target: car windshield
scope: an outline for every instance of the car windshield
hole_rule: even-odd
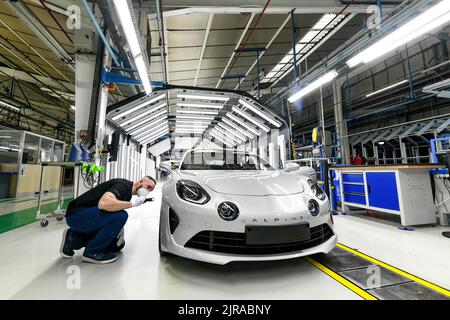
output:
[[[181,170],[256,170],[269,171],[275,170],[271,165],[257,155],[244,152],[240,152],[227,150],[222,151],[192,151],[187,154],[180,167]]]

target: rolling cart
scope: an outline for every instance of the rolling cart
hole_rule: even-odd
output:
[[[65,168],[70,168],[81,167],[82,163],[80,162],[42,162],[41,165],[40,181],[39,190],[37,209],[36,216],[36,220],[41,220],[40,225],[45,228],[49,223],[48,219],[54,217],[55,217],[57,221],[61,221],[65,215],[65,211],[62,207],[64,200],[62,189]],[[60,182],[58,190],[58,194],[57,207],[55,211],[51,213],[45,214],[41,214],[41,208],[42,196],[44,192],[43,187],[43,175],[45,167],[61,167],[62,169],[60,173]],[[76,197],[78,196],[79,190],[80,171],[79,169],[77,174],[76,189]]]

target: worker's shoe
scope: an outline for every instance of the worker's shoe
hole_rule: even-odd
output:
[[[83,255],[82,260],[86,262],[97,264],[105,264],[114,262],[117,260],[117,256],[113,253],[86,253],[86,251]]]
[[[442,232],[442,235],[445,237],[450,238],[450,231],[445,231],[447,232]]]
[[[60,249],[60,252],[61,256],[68,259],[73,257],[74,256],[74,252],[72,244],[73,240],[73,232],[70,228],[66,228],[63,233],[62,241]]]

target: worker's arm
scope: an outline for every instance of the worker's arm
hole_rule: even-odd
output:
[[[131,208],[132,206],[131,202],[118,200],[115,195],[111,192],[107,192],[103,194],[103,195],[100,199],[98,204],[98,208],[102,210],[113,212]]]

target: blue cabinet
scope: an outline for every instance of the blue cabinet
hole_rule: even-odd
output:
[[[369,206],[374,207],[398,211],[400,210],[399,203],[397,188],[396,176],[395,172],[366,172],[366,178],[367,188],[368,194]]]

